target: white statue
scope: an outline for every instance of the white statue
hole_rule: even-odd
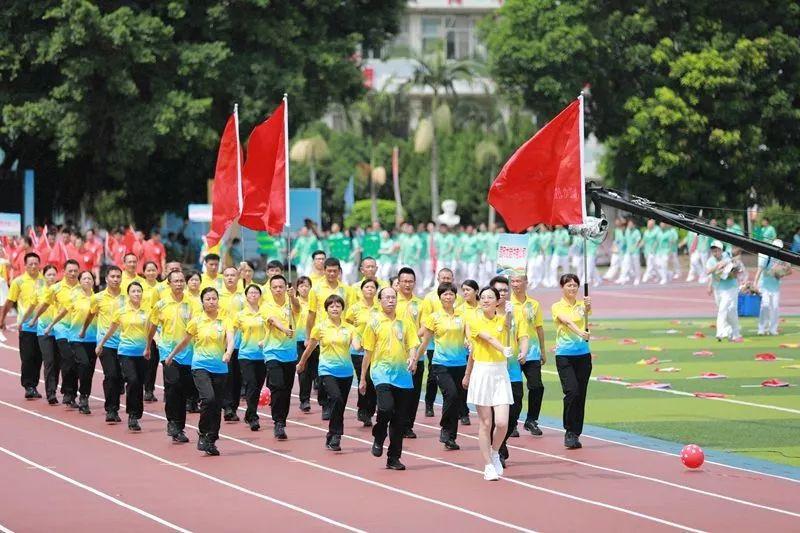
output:
[[[451,227],[458,225],[461,217],[455,214],[457,206],[456,200],[448,199],[443,201],[441,205],[443,213],[437,216],[437,222]]]

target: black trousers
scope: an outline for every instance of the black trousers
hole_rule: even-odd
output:
[[[259,417],[257,413],[259,398],[266,379],[266,366],[263,360],[240,359],[239,364],[241,371],[242,380],[244,384],[247,409],[244,418],[245,422],[258,421]]]
[[[164,397],[165,405],[165,412],[167,420],[181,430],[185,429],[186,415],[186,399],[194,387],[194,382],[190,365],[179,364],[173,360],[171,365],[163,364]]]
[[[367,385],[366,393],[362,395],[359,390],[357,404],[358,412],[363,416],[370,418],[375,414],[376,408],[376,394],[374,384],[368,371],[366,378]],[[351,354],[351,359],[353,363],[355,374],[360,384],[360,379],[363,361],[363,355]]]
[[[527,403],[527,412],[526,421],[538,421],[541,410],[544,392],[544,388],[541,376],[541,361],[537,360],[531,360],[522,365],[522,370],[525,376],[527,383],[528,396]]]
[[[409,407],[409,421],[408,428],[413,429],[417,413],[422,388],[425,366],[424,360],[420,359],[417,363],[416,371],[413,375],[413,383],[412,398]]]
[[[38,336],[37,339],[42,358],[46,397],[49,399],[55,397],[59,381],[60,363],[60,355],[58,351],[55,339],[51,334],[46,336]]]
[[[200,435],[212,443],[218,440],[221,421],[221,403],[226,390],[227,373],[212,373],[204,369],[192,369],[193,380],[199,393],[200,403],[200,417],[198,425]]]
[[[461,384],[465,374],[466,366],[456,366],[454,367],[432,364],[429,369],[429,375],[434,376],[434,381],[441,390],[443,398],[442,417],[441,415],[440,426],[446,431],[449,438],[455,439],[457,435],[458,424],[462,409],[463,404],[466,400],[466,391]]]
[[[143,356],[133,356],[119,355],[120,366],[124,377],[126,389],[126,413],[131,417],[138,419],[142,417],[144,408],[143,399],[144,384],[147,376],[148,366],[148,362]]]
[[[299,387],[299,398],[300,402],[310,401],[311,393],[314,381],[318,379],[319,351],[319,345],[312,352],[307,361],[304,371],[298,375]],[[324,407],[324,393],[321,386],[318,390],[318,403]],[[297,345],[298,353],[298,357],[305,349],[303,341],[299,341]]]
[[[428,370],[425,395],[424,399],[426,407],[432,407],[435,403],[437,392],[437,380],[431,370],[434,351],[429,349],[427,352]]]
[[[23,388],[37,387],[39,382],[40,374],[42,363],[42,353],[40,349],[36,333],[19,331],[19,349],[21,364],[21,384]]]
[[[509,409],[508,429],[500,447],[499,452],[503,458],[508,458],[509,455],[506,444],[517,424],[522,407],[523,391],[523,383],[521,382],[511,381],[513,403]],[[494,431],[494,424],[492,429]]]
[[[387,455],[388,459],[399,459],[402,453],[403,439],[405,432],[409,427],[410,413],[414,393],[414,389],[406,389],[387,384],[381,384],[375,386],[377,399],[377,419],[373,429],[372,434],[376,441],[382,444],[385,440],[388,432],[390,443]]]
[[[325,388],[329,409],[331,410],[331,414],[327,436],[328,439],[334,435],[339,436],[343,435],[344,425],[343,419],[348,396],[353,380],[352,376],[345,378],[339,378],[329,375],[324,375],[320,377],[320,388]]]
[[[100,360],[104,376],[103,381],[104,399],[105,397],[104,408],[107,413],[118,412],[120,407],[120,397],[123,385],[122,376],[122,372],[119,358],[116,348],[110,348],[104,346],[101,355]]]
[[[587,389],[592,370],[591,354],[576,356],[556,356],[556,365],[564,394],[563,405],[563,425],[565,430],[580,435],[583,428]]]
[[[61,392],[65,399],[74,399],[77,395],[78,378],[77,367],[77,362],[73,346],[67,339],[55,339],[60,355],[61,383]]]
[[[155,383],[160,360],[158,348],[155,341],[151,341],[150,350],[150,359],[148,360],[146,377],[144,384],[144,391],[153,393],[155,389]]]
[[[71,342],[76,364],[77,374],[79,385],[78,390],[81,396],[91,396],[92,384],[97,358],[95,351],[96,345],[94,342]]]
[[[238,356],[238,349],[233,351],[231,358],[228,364],[228,377],[226,381],[226,388],[222,400],[222,409],[235,411],[239,408],[241,397],[242,375],[240,367],[240,362]]]
[[[294,383],[294,378],[296,370],[297,361],[287,362],[280,362],[276,360],[271,360],[266,362],[266,382],[271,394],[271,413],[274,423],[285,425],[289,410],[291,393]]]

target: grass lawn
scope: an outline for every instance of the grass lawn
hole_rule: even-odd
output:
[[[800,348],[779,348],[782,343],[800,343],[800,317],[789,317],[782,325],[782,334],[777,337],[757,337],[755,319],[742,319],[744,343],[716,342],[712,319],[598,320],[593,328],[592,350],[595,355],[593,377],[613,376],[631,384],[651,380],[670,384],[673,391],[723,393],[730,399],[754,404],[787,408],[798,412],[790,412],[761,407],[632,388],[623,385],[591,381],[585,423],[683,443],[692,442],[711,449],[746,455],[800,467],[800,386],[781,388],[747,387],[742,385],[760,385],[762,381],[773,378],[796,385],[800,385],[800,368],[786,368],[792,365],[800,365]],[[560,384],[551,360],[543,368],[546,391],[542,414],[561,419],[561,395]],[[769,351],[781,359],[769,362],[755,361],[754,355]],[[726,379],[689,379],[706,372],[725,374]],[[636,363],[656,356],[661,362],[648,365]],[[712,357],[694,356],[693,351],[713,351]],[[656,368],[680,368],[673,373],[655,372]],[[637,344],[621,345],[621,339],[636,339]],[[546,324],[547,343],[552,343],[552,332]],[[702,331],[706,338],[686,338]],[[644,347],[659,347],[663,351],[647,351]]]

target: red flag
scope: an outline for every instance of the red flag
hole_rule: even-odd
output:
[[[61,236],[58,236],[54,245],[50,250],[47,262],[55,266],[59,274],[63,271],[65,263],[69,257],[66,247]]]
[[[243,170],[242,184],[243,196],[243,208],[239,222],[242,226],[258,231],[267,231],[273,234],[282,232],[289,217],[287,196],[288,191],[287,122],[286,97],[266,121],[256,127],[251,134],[248,144],[248,155]]]
[[[39,239],[35,232],[35,230],[32,226],[30,229],[29,227],[29,237],[32,241],[32,245],[34,248],[38,247],[39,243]]]
[[[47,229],[46,224],[43,228],[41,235],[38,240],[38,244],[34,247],[36,252],[40,257],[41,261],[46,263],[51,252],[51,248],[48,240]]]
[[[212,200],[212,219],[207,239],[209,247],[216,245],[241,212],[241,180],[242,154],[238,132],[238,113],[236,109],[227,122],[220,141],[213,185]]]
[[[489,189],[488,201],[502,216],[511,231],[518,232],[536,224],[565,225],[582,223],[585,215],[584,180],[582,164],[583,148],[583,100],[582,95],[549,122],[510,157]]]

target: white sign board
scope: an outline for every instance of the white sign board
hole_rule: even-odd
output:
[[[22,228],[21,223],[21,215],[17,213],[0,213],[0,236],[17,236],[21,235]]]
[[[188,216],[190,221],[197,222],[211,222],[212,216],[212,209],[211,204],[188,204]]]

